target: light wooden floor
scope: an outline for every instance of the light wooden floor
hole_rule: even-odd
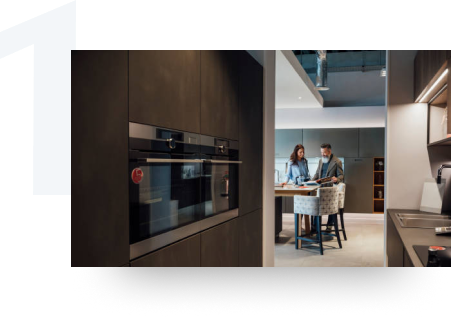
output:
[[[282,267],[382,267],[384,264],[383,248],[384,240],[383,236],[384,214],[363,214],[345,213],[344,218],[347,237],[347,241],[342,240],[343,249],[339,249],[338,244],[336,240],[323,242],[324,250],[324,255],[320,255],[318,244],[314,244],[301,249],[296,250],[294,243],[294,214],[283,214],[283,229],[278,240],[275,245],[275,266]],[[323,223],[327,222],[327,217],[323,217]]]

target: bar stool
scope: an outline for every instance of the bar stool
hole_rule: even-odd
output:
[[[338,185],[334,185],[338,188],[338,199],[339,213],[340,217],[341,229],[338,230],[342,232],[343,232],[343,237],[347,242],[347,238],[344,225],[344,219],[343,217],[344,211],[345,193],[346,185],[343,183],[339,183]],[[326,234],[330,233],[330,231],[322,231]],[[322,224],[323,227],[328,225],[326,224]]]
[[[323,255],[322,235],[330,235],[336,237],[340,248],[342,248],[338,227],[338,222],[337,215],[339,211],[338,208],[338,186],[319,188],[317,196],[308,196],[294,195],[294,213],[313,216],[316,217],[317,235],[317,239],[311,239],[306,237],[309,235],[298,235],[297,229],[298,227],[298,217],[295,217],[295,246],[298,250],[298,240],[306,241],[316,243],[318,243],[320,247],[320,254]],[[323,232],[321,228],[322,215],[332,215],[334,222],[335,234]]]

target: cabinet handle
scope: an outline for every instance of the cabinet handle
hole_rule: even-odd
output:
[[[149,158],[144,160],[148,163],[203,163],[203,161],[199,159],[163,159]]]
[[[205,163],[222,163],[226,164],[224,163],[231,164],[242,164],[242,161],[236,161],[220,160],[208,160],[206,159],[202,161]]]

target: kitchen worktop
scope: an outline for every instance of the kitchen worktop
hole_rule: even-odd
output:
[[[275,186],[275,196],[283,196],[292,197],[296,195],[308,195],[312,192],[321,187],[319,185],[317,186],[306,186],[298,187],[291,185],[284,185],[283,187],[277,186]]]
[[[447,246],[451,246],[451,236],[437,236],[433,228],[402,228],[398,220],[395,215],[397,213],[405,213],[426,214],[430,214],[416,210],[392,209],[387,210],[389,216],[392,220],[398,234],[401,240],[405,250],[411,261],[414,267],[420,267],[424,267],[423,266],[413,247],[415,245],[428,245]],[[387,244],[392,243],[388,238]]]

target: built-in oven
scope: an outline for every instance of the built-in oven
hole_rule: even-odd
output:
[[[200,135],[139,124],[129,123],[129,176],[130,246],[130,260],[200,231],[197,224],[201,218],[201,175],[202,161],[199,154],[200,146]]]
[[[201,214],[204,219],[213,218],[210,222],[214,223],[222,220],[226,220],[238,216],[238,198],[239,167],[238,142],[231,140],[217,138],[201,135],[201,158],[203,161],[201,179],[201,191],[202,195],[201,204]]]
[[[186,132],[133,123],[129,123],[129,201],[130,223],[130,259],[134,259],[218,224],[234,217],[238,216],[238,146],[234,141],[221,140]],[[201,145],[202,140],[205,144]]]

